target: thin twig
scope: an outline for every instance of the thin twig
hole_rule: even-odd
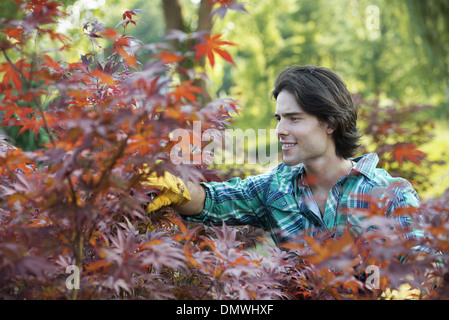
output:
[[[107,175],[112,169],[115,165],[117,161],[122,155],[126,147],[129,138],[129,134],[122,142],[117,153],[114,156],[111,162],[108,167],[104,170],[103,171],[97,184],[96,183],[96,187],[97,187],[101,186],[106,178]]]

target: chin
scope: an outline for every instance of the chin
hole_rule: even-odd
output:
[[[298,163],[302,163],[298,160],[290,159],[285,159],[284,157],[283,162],[284,163],[286,164],[284,165],[290,166],[294,166],[300,164]]]

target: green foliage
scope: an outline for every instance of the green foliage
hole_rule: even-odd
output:
[[[447,18],[449,15],[449,0],[424,1],[414,0],[405,0],[408,10],[409,18],[411,29],[414,35],[413,40],[416,46],[418,52],[422,54],[425,61],[422,65],[426,69],[424,73],[431,76],[432,81],[443,89],[447,89],[449,85],[449,22]]]
[[[37,133],[44,127],[50,141],[45,147],[28,153],[0,138],[0,297],[6,299],[276,299],[378,299],[389,289],[398,289],[404,282],[420,292],[419,299],[448,299],[449,223],[448,192],[439,199],[424,203],[421,208],[400,209],[393,214],[407,215],[425,236],[409,239],[410,225],[395,224],[376,203],[357,214],[364,218],[356,235],[349,228],[338,238],[324,232],[315,238],[303,235],[296,241],[282,246],[290,252],[271,247],[265,249],[264,256],[246,247],[263,242],[251,228],[199,227],[187,228],[172,209],[147,214],[145,207],[154,191],[144,188],[145,177],[141,169],[148,166],[154,171],[177,171],[185,179],[199,179],[210,171],[203,166],[184,165],[173,168],[168,160],[168,153],[172,144],[167,136],[176,128],[190,129],[191,122],[200,119],[210,128],[223,129],[236,102],[222,99],[207,106],[200,106],[196,97],[199,90],[192,83],[198,74],[181,66],[180,61],[189,57],[207,54],[212,44],[197,34],[178,34],[180,42],[203,43],[185,52],[169,52],[165,44],[145,46],[153,51],[149,62],[141,66],[134,55],[129,53],[132,41],[126,30],[121,33],[94,20],[85,25],[85,34],[93,49],[81,55],[81,60],[74,63],[51,58],[42,47],[26,45],[41,39],[35,32],[44,33],[59,46],[67,39],[52,28],[40,28],[61,13],[53,1],[35,0],[30,15],[18,20],[2,22],[1,28],[10,38],[1,43],[4,60],[0,62],[2,95],[0,99],[4,124]],[[381,108],[376,100],[359,101],[367,119],[372,120],[362,129],[385,148],[383,162],[393,170],[407,161],[422,163],[423,154],[415,148],[428,140],[426,123],[411,115],[424,108],[395,102],[392,107]],[[378,265],[383,268],[378,288],[369,287],[363,280],[368,265]],[[80,288],[68,281],[67,268],[76,266],[80,272]],[[122,25],[135,24],[136,10],[127,10],[122,16]],[[301,2],[312,20],[320,16],[312,5]],[[266,14],[277,8],[264,2],[259,8]],[[212,48],[229,62],[228,55],[216,49],[225,44],[215,42]],[[273,61],[261,59],[259,67],[270,67]],[[112,47],[100,46],[98,39],[113,42]],[[243,176],[251,173],[238,168],[232,174]],[[273,44],[279,40],[274,32],[266,41]],[[259,29],[263,29],[265,21],[255,18]],[[187,75],[189,80],[180,83],[180,73]],[[293,6],[284,12],[301,10]],[[408,119],[404,126],[399,122]],[[272,48],[265,48],[268,55]]]
[[[448,56],[446,51],[439,49],[445,42],[441,40],[441,45],[434,48],[440,56],[423,56],[419,45],[420,33],[411,33],[416,23],[413,17],[408,17],[409,10],[404,1],[366,0],[317,1],[295,0],[284,1],[282,5],[275,1],[264,0],[250,2],[248,15],[229,14],[223,21],[217,21],[216,28],[228,32],[230,37],[240,46],[235,50],[237,69],[226,68],[213,74],[217,92],[223,90],[228,94],[239,94],[241,103],[249,110],[236,125],[243,127],[250,127],[257,123],[259,127],[270,127],[273,104],[268,100],[274,78],[278,71],[291,64],[314,64],[329,67],[342,76],[352,93],[372,97],[380,90],[385,92],[389,97],[402,100],[407,103],[431,104],[441,108],[449,106],[445,89],[437,79],[437,68],[429,69],[429,65],[444,63]],[[373,5],[379,9],[379,28],[369,27],[372,13],[368,8]],[[421,20],[427,22],[428,34],[432,29],[429,18],[421,16]],[[438,21],[444,20],[444,11],[438,15]],[[228,83],[221,85],[221,79],[225,79]],[[425,6],[428,2],[416,1]],[[439,21],[438,27],[444,23]]]

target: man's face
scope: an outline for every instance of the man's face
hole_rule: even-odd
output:
[[[277,97],[275,118],[276,117],[278,121],[276,129],[277,136],[282,146],[283,160],[286,165],[292,166],[301,163],[307,164],[308,162],[320,159],[325,159],[333,154],[335,157],[335,146],[331,136],[333,132],[326,123],[319,121],[317,117],[303,111],[296,101],[295,97],[284,89]]]

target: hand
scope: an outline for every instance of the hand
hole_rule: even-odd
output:
[[[154,198],[150,204],[149,202],[147,209],[147,213],[154,211],[164,206],[168,206],[172,205],[177,206],[181,205],[191,200],[191,198],[187,188],[183,181],[179,178],[173,175],[168,172],[164,172],[164,176],[157,176],[154,171],[147,180],[142,185],[147,185],[155,189],[160,190],[161,193]]]

